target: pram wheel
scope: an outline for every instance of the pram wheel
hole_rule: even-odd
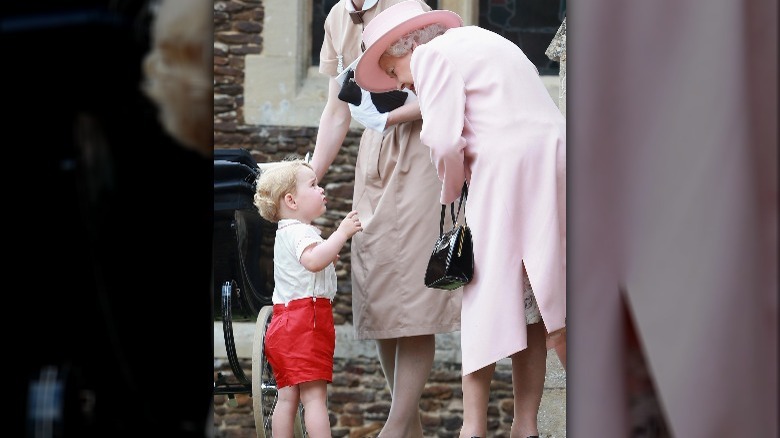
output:
[[[273,314],[273,306],[263,306],[258,315],[254,336],[252,358],[252,390],[253,408],[256,430],[258,438],[272,438],[272,416],[278,397],[276,382],[270,365],[267,360],[264,350],[265,334]],[[303,406],[299,403],[294,425],[294,434],[296,438],[303,438],[307,436],[303,419]]]

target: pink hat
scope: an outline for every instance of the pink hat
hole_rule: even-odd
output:
[[[375,16],[363,30],[363,40],[367,48],[361,56],[355,69],[355,80],[360,87],[371,92],[384,92],[396,89],[396,81],[388,76],[379,66],[378,61],[387,48],[408,33],[414,30],[423,28],[434,23],[438,23],[448,28],[459,27],[463,25],[462,19],[456,13],[446,10],[434,10],[425,12],[419,2],[415,0],[407,0],[390,7]]]

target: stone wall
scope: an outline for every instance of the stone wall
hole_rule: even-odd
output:
[[[334,365],[334,381],[328,388],[328,404],[333,437],[361,438],[376,435],[389,413],[390,397],[378,360],[372,357],[359,356],[352,358],[336,358]],[[425,437],[454,438],[458,436],[462,420],[462,398],[459,363],[436,361],[424,390],[420,406]],[[565,374],[556,356],[550,352],[548,356],[548,370],[539,418],[540,437],[566,437]],[[214,399],[214,438],[256,438],[252,400],[249,395],[236,395],[237,406],[229,406],[227,396],[219,395]],[[508,437],[512,419],[513,403],[511,380],[511,364],[502,361],[498,364],[491,388],[491,397],[488,414],[488,436],[497,438]],[[227,376],[232,375],[226,359],[215,359],[215,371]],[[241,361],[245,374],[251,379],[251,361],[247,359]]]

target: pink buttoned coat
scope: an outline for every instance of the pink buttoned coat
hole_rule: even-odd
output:
[[[442,182],[441,203],[449,203],[458,198],[464,179],[470,184],[465,217],[473,232],[475,271],[473,281],[464,288],[461,318],[462,372],[468,374],[526,348],[527,343],[522,282],[522,265],[526,267],[547,331],[552,332],[565,326],[566,303],[565,248],[566,244],[565,191],[566,137],[565,119],[544,86],[535,67],[515,44],[492,32],[475,26],[449,29],[445,34],[417,47],[412,53],[410,65],[423,116],[422,142],[430,148],[431,159]]]

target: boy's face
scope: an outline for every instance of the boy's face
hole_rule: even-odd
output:
[[[324,194],[324,189],[318,186],[316,176],[313,170],[305,166],[300,166],[296,173],[296,192],[293,196],[298,205],[298,209],[301,215],[310,222],[321,215],[326,211],[326,205],[327,201]]]

